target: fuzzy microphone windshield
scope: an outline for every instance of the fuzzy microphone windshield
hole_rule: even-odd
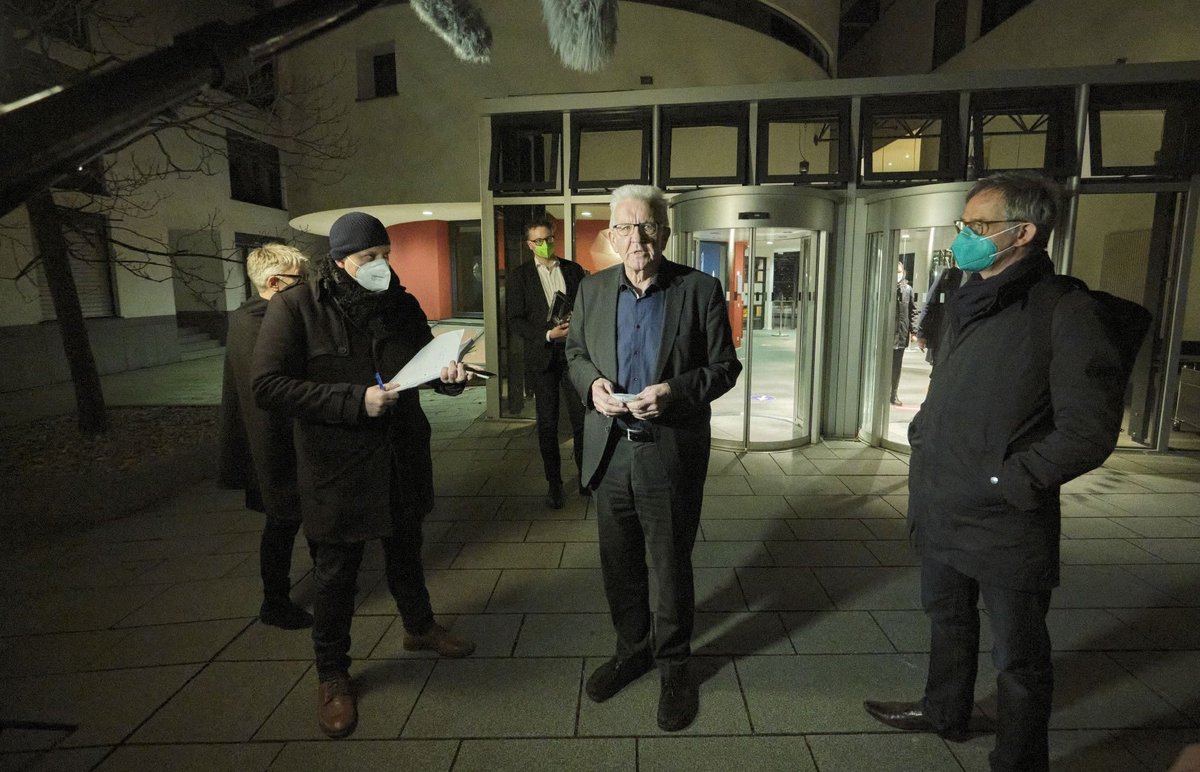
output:
[[[449,44],[458,58],[468,62],[485,63],[490,60],[491,31],[481,12],[467,0],[411,0],[411,6],[419,18]]]
[[[544,17],[548,27],[551,46],[558,54],[566,67],[583,72],[596,72],[608,66],[617,42],[617,0],[542,0]]]

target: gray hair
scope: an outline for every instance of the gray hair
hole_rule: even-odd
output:
[[[649,204],[655,222],[665,226],[669,224],[668,217],[668,205],[662,190],[654,186],[633,184],[627,184],[617,188],[612,192],[610,202],[610,225],[615,224],[612,218],[619,203],[629,200],[641,201]]]
[[[1003,197],[1005,218],[1014,222],[1027,222],[1038,227],[1031,248],[1045,248],[1058,218],[1059,205],[1061,194],[1059,187],[1054,181],[1042,175],[1024,172],[998,172],[978,181],[967,195],[967,200],[987,191],[997,191]]]

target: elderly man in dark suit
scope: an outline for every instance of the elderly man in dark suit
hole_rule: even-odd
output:
[[[546,504],[557,510],[564,506],[564,497],[558,439],[560,395],[563,395],[574,438],[574,456],[577,469],[582,470],[583,406],[571,391],[566,375],[565,342],[569,329],[569,322],[549,319],[556,292],[562,292],[572,304],[585,271],[577,264],[554,255],[553,223],[543,217],[527,224],[525,228],[526,245],[534,255],[534,261],[519,265],[511,271],[506,292],[506,314],[510,331],[523,339],[526,371],[533,379],[538,440],[548,487]],[[581,478],[579,487],[580,495],[590,495]]]
[[[610,698],[658,663],[661,687],[656,722],[665,731],[678,731],[690,725],[698,712],[698,687],[687,670],[695,606],[691,555],[698,526],[709,457],[711,402],[732,388],[741,370],[733,345],[721,284],[702,272],[665,260],[663,251],[668,238],[667,207],[661,191],[651,186],[627,185],[613,191],[608,237],[623,264],[584,278],[577,298],[566,350],[570,378],[587,407],[582,478],[595,489],[602,569],[606,594],[617,637],[616,654],[591,674],[586,685],[587,696],[598,703]],[[657,593],[651,612],[646,552],[656,573]]]

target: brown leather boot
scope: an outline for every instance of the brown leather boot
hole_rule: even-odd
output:
[[[475,649],[475,642],[453,636],[450,632],[435,622],[424,634],[414,635],[406,632],[403,641],[403,648],[410,651],[427,650],[435,651],[441,656],[451,658],[461,658],[470,655]]]
[[[318,719],[321,730],[330,738],[342,738],[351,734],[355,729],[358,717],[355,697],[353,693],[349,676],[341,676],[332,680],[320,682],[318,693]]]

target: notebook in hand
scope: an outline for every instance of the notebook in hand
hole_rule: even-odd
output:
[[[572,305],[566,294],[561,291],[556,292],[546,320],[556,326],[570,320],[572,309]]]

